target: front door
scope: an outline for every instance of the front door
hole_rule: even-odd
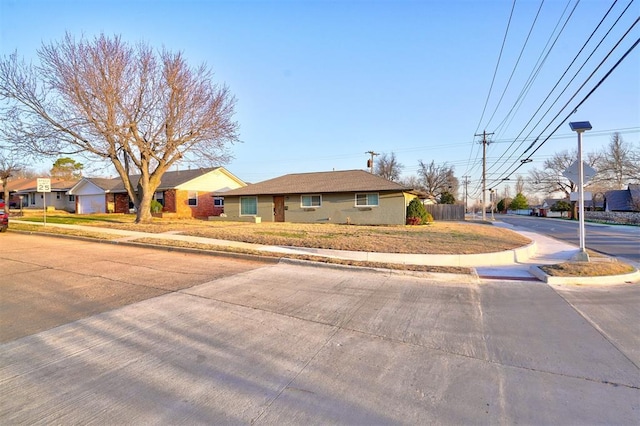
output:
[[[285,215],[284,196],[275,196],[273,197],[274,207],[274,221],[277,222],[284,222],[285,220]]]

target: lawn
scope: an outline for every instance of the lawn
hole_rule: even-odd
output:
[[[196,220],[178,220],[156,219],[150,224],[134,224],[134,215],[88,215],[48,214],[46,222],[55,223],[74,224],[132,230],[154,233],[177,232],[187,235],[268,245],[290,246],[344,250],[392,253],[443,254],[470,254],[494,252],[517,248],[529,244],[530,240],[514,232],[487,224],[469,223],[438,222],[424,226],[362,226],[356,225],[272,223],[216,222]],[[25,220],[42,221],[42,214],[20,218]]]

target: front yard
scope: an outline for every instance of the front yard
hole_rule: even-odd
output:
[[[268,245],[289,246],[390,253],[447,254],[472,254],[502,251],[521,247],[530,243],[527,238],[506,229],[478,223],[463,223],[439,222],[424,226],[373,226],[318,224],[211,222],[196,220],[178,220],[156,219],[150,224],[134,224],[134,215],[72,215],[55,213],[47,215],[47,222],[85,225],[103,228],[134,230],[153,233],[176,232],[187,235]],[[38,222],[42,222],[42,214],[25,215],[20,219]]]

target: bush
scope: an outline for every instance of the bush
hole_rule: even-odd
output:
[[[426,210],[420,199],[414,198],[407,207],[407,225],[420,225],[429,223],[433,222],[433,217]]]
[[[161,212],[163,207],[161,203],[160,202],[156,200],[152,200],[150,204],[150,207],[151,213],[159,213]]]

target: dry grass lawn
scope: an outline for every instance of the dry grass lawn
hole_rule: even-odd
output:
[[[366,226],[323,224],[266,223],[210,222],[189,220],[177,221],[162,220],[149,224],[117,223],[94,223],[93,226],[105,226],[118,229],[127,229],[153,233],[176,232],[187,235],[268,245],[288,246],[390,253],[444,254],[470,254],[496,252],[517,248],[529,244],[530,240],[516,233],[506,229],[484,224],[439,222],[426,226]]]
[[[368,226],[321,224],[210,222],[197,220],[179,220],[157,219],[151,224],[134,224],[134,215],[102,215],[80,216],[58,213],[48,215],[47,220],[52,223],[72,223],[97,227],[96,232],[77,231],[51,227],[44,229],[40,226],[15,224],[9,228],[27,231],[66,234],[101,239],[115,239],[119,236],[100,233],[99,227],[147,232],[157,234],[169,232],[218,239],[270,245],[392,253],[445,254],[472,254],[497,252],[521,247],[531,243],[529,239],[509,230],[482,223],[459,223],[437,222],[427,226]],[[625,274],[635,271],[633,267],[621,262],[569,262],[561,264],[542,266],[544,272],[552,276],[601,276]],[[469,268],[462,268],[380,264],[371,264],[367,262],[342,261],[325,258],[298,256],[287,256],[325,262],[435,272],[469,273]],[[152,244],[220,251],[239,251],[213,246],[180,242],[168,240],[149,239],[136,241]],[[20,219],[40,221],[37,213]],[[249,254],[258,254],[258,252],[240,251]]]
[[[634,272],[635,268],[632,266],[622,262],[569,262],[560,264],[540,266],[540,269],[544,271],[547,275],[559,277],[603,276],[620,275]]]

